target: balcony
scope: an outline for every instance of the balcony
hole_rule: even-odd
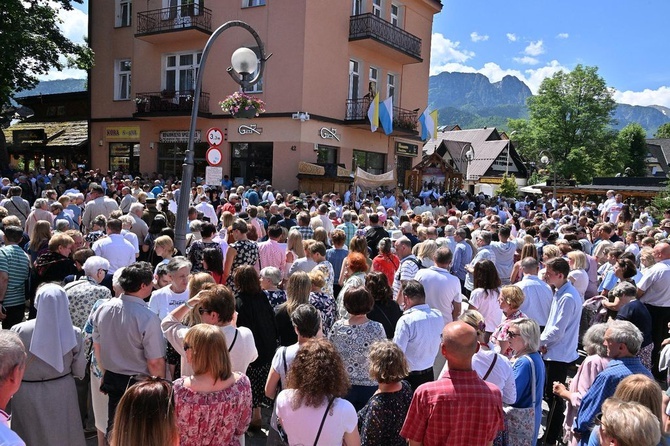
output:
[[[188,4],[175,7],[170,7],[138,13],[137,20],[137,28],[135,37],[154,44],[196,39],[212,35],[211,15],[212,11],[197,4]]]
[[[349,41],[356,42],[363,47],[377,52],[381,52],[406,64],[422,62],[421,53],[421,39],[382,19],[371,13],[367,13],[350,17],[350,24]]]
[[[357,99],[347,99],[346,106],[345,123],[356,127],[365,128],[369,128],[370,124],[367,115],[371,100],[367,97]],[[417,134],[417,130],[418,110],[409,110],[394,106],[393,109],[393,130],[392,135],[398,135]]]
[[[172,91],[164,90],[160,92],[155,92],[137,93],[135,98],[136,108],[136,115],[147,116],[176,116],[187,115],[191,113],[193,102],[193,90],[177,91]],[[209,93],[201,92],[198,110],[201,113],[209,113]]]

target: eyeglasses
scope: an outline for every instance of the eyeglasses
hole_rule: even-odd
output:
[[[211,313],[211,311],[204,308],[199,308],[198,311],[200,315],[202,315],[206,313]]]
[[[185,351],[189,350],[191,347],[190,345],[185,342],[184,342],[183,346],[184,350]]]
[[[106,276],[108,274],[108,270],[106,269],[100,269],[100,271],[103,271]]]
[[[520,336],[520,333],[513,332],[509,330],[507,330],[507,334],[510,339],[512,339],[516,337]]]

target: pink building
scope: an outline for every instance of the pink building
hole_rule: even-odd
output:
[[[211,33],[227,20],[244,20],[258,32],[271,59],[266,64],[263,80],[249,91],[266,102],[266,113],[251,119],[234,119],[220,109],[218,102],[240,87],[225,73],[235,48],[256,46],[251,35],[240,27],[224,31],[209,56],[203,84],[197,129],[203,142],[208,128],[217,127],[224,131],[222,173],[249,183],[256,178],[270,180],[278,189],[296,189],[299,162],[342,165],[350,170],[360,167],[373,174],[398,168],[400,181],[415,162],[421,144],[417,132],[411,128],[427,102],[431,36],[433,17],[442,7],[440,0],[217,0],[207,4],[200,0],[148,0],[132,4],[132,0],[90,1],[90,43],[96,55],[90,78],[91,104],[91,167],[106,170],[124,168],[136,172],[155,172],[180,176],[186,146],[192,98],[200,54]],[[379,91],[381,101],[393,95],[395,131],[387,136],[380,129],[372,134],[366,115],[371,91]],[[195,145],[195,177],[204,177],[206,141]]]

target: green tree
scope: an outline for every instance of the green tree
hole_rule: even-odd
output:
[[[618,171],[621,172],[629,168],[631,170],[626,172],[628,176],[633,176],[637,177],[646,176],[647,172],[645,161],[647,151],[646,144],[646,131],[640,124],[632,123],[622,129],[617,136],[617,145],[621,154],[627,155],[621,158],[624,160],[624,166]]]
[[[670,139],[670,122],[663,124],[657,129],[657,131],[654,136],[659,139]]]
[[[82,0],[5,0],[0,11],[0,47],[3,53],[0,59],[0,104],[7,104],[14,93],[34,87],[38,81],[37,76],[47,74],[51,69],[61,70],[66,66],[74,66],[85,70],[92,65],[92,54],[87,45],[74,43],[66,37],[58,26],[61,22],[57,14],[60,9],[71,10],[73,2],[82,3]]]
[[[502,181],[497,191],[498,195],[510,198],[516,198],[518,195],[518,186],[514,175],[507,176],[509,175],[505,174],[504,173]]]
[[[510,128],[517,131],[517,137],[522,155],[527,159],[537,161],[539,152],[547,149],[553,157],[554,165],[546,167],[552,172],[556,171],[559,178],[574,178],[579,182],[589,182],[595,174],[609,173],[612,169],[610,160],[618,155],[614,141],[616,133],[609,130],[615,105],[612,95],[603,78],[598,75],[597,67],[585,67],[579,64],[571,73],[559,72],[542,82],[537,95],[528,98],[529,120],[519,119],[509,121]]]

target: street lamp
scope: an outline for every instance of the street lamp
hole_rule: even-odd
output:
[[[205,66],[209,52],[215,40],[226,30],[233,27],[240,27],[246,29],[255,39],[259,53],[259,57],[249,48],[238,48],[231,57],[231,66],[227,70],[232,79],[244,89],[254,85],[261,79],[265,63],[271,55],[265,56],[264,46],[257,32],[249,25],[242,21],[228,21],[215,30],[208,40],[202,52],[194,93],[192,107],[187,149],[185,155],[175,229],[175,246],[180,252],[185,253],[186,235],[186,229],[190,191],[194,167],[194,144],[196,124]],[[258,69],[256,74],[251,80],[249,76]]]
[[[506,166],[506,170],[505,175],[508,176],[509,165],[510,157],[510,145],[512,136],[518,131],[514,130],[509,134],[507,144],[507,153]]]
[[[540,162],[546,166],[552,163],[553,177],[553,200],[557,200],[556,190],[557,186],[556,183],[557,179],[556,174],[556,165],[554,164],[554,160],[553,156],[549,150],[545,148],[545,150],[540,151],[539,155],[540,159]]]
[[[470,162],[474,159],[475,155],[474,149],[470,143],[467,143],[463,145],[460,155],[460,170],[463,174],[463,161],[465,160],[467,164],[466,163],[465,176],[466,183],[468,179],[467,174]],[[466,153],[465,150],[468,146],[470,148]],[[464,157],[465,154],[465,158]]]

